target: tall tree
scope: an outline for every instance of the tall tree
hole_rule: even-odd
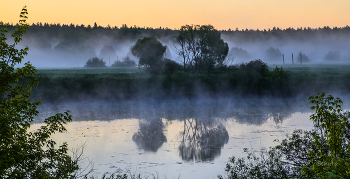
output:
[[[68,154],[68,146],[66,142],[57,147],[55,141],[51,139],[51,135],[57,132],[62,132],[66,130],[64,124],[72,120],[71,115],[67,112],[59,113],[54,116],[49,117],[44,121],[45,125],[32,132],[28,132],[30,125],[33,121],[35,116],[38,114],[37,107],[40,103],[40,99],[32,102],[30,96],[32,92],[32,86],[37,85],[38,81],[32,77],[36,70],[29,62],[24,64],[24,67],[15,69],[14,66],[21,63],[24,56],[28,54],[29,48],[19,49],[15,47],[22,39],[22,35],[26,32],[29,26],[26,22],[28,13],[26,7],[21,10],[19,23],[12,35],[14,44],[7,44],[7,39],[5,35],[8,32],[5,26],[0,31],[0,178],[72,178],[76,177],[76,172],[79,168],[76,161]]]
[[[163,46],[156,38],[152,37],[145,37],[143,38],[138,40],[135,45],[131,47],[131,51],[133,55],[139,58],[139,65],[141,66],[145,66],[146,70],[147,70],[152,73],[160,73],[164,62],[163,56],[166,50],[166,46]]]
[[[181,27],[179,34],[177,38],[177,42],[179,46],[177,53],[179,55],[183,58],[183,64],[185,70],[193,69],[198,70],[211,68],[217,65],[222,65],[228,53],[229,49],[227,44],[221,38],[221,34],[211,25],[201,25],[203,26],[195,25],[186,25]]]

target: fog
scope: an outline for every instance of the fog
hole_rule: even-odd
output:
[[[103,58],[107,66],[117,60],[121,60],[127,56],[138,62],[136,58],[132,56],[130,50],[131,46],[135,44],[138,39],[148,36],[155,36],[162,44],[167,46],[166,56],[179,63],[183,62],[182,58],[177,55],[176,50],[178,48],[175,42],[177,35],[177,30],[163,29],[111,29],[101,28],[97,29],[77,28],[67,29],[63,27],[54,27],[46,28],[38,26],[32,26],[28,32],[24,35],[23,40],[19,45],[19,49],[28,46],[30,49],[29,54],[25,57],[24,62],[30,61],[36,68],[62,68],[83,67],[87,60],[95,56]],[[260,59],[269,64],[283,64],[282,55],[283,53],[285,64],[292,64],[292,53],[294,57],[294,63],[297,63],[297,55],[301,52],[309,58],[311,63],[329,63],[350,62],[350,40],[349,29],[345,27],[340,29],[323,28],[319,29],[303,29],[294,30],[294,29],[263,31],[221,31],[221,36],[229,46],[230,51],[226,63],[229,65],[241,63],[256,59]],[[114,55],[101,55],[101,50],[107,46],[111,46],[115,50]],[[282,53],[273,57],[267,55],[267,50],[271,48],[278,50]],[[337,60],[329,60],[330,58],[325,56],[331,51],[337,51]],[[232,49],[238,49],[246,51],[246,55],[238,54]]]

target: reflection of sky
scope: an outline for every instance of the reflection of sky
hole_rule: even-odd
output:
[[[160,177],[165,176],[169,178],[181,176],[179,178],[216,178],[216,175],[224,172],[225,165],[229,157],[233,155],[238,156],[243,156],[243,147],[252,148],[275,146],[274,139],[283,139],[286,134],[290,134],[295,129],[310,129],[312,125],[308,119],[310,114],[297,112],[292,114],[289,118],[283,121],[282,124],[277,124],[271,119],[260,125],[244,124],[238,123],[235,118],[228,119],[223,123],[229,134],[229,142],[222,147],[220,156],[209,162],[186,162],[182,161],[178,153],[178,147],[181,141],[179,134],[183,129],[184,121],[174,120],[169,121],[165,119],[162,120],[165,125],[163,133],[168,140],[155,152],[148,152],[138,148],[132,138],[133,134],[139,130],[139,119],[122,119],[107,121],[84,121],[67,123],[66,127],[68,131],[62,134],[55,134],[53,138],[59,142],[67,141],[72,148],[76,148],[85,143],[84,156],[93,161],[96,175],[100,175],[106,172],[124,171],[129,170],[132,172],[148,172],[154,174],[158,172]],[[39,124],[34,124],[32,128],[37,128]],[[86,161],[81,165],[86,165]]]

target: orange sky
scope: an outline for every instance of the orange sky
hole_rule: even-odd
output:
[[[335,27],[343,27],[350,24],[350,0],[29,0],[1,0],[0,13],[0,21],[14,23],[18,22],[18,18],[21,8],[26,4],[29,12],[29,23],[42,22],[68,24],[72,23],[77,24],[93,25],[96,21],[98,25],[105,26],[110,25],[119,27],[123,24],[130,26],[162,27],[179,28],[183,25],[188,24],[211,24],[218,29],[234,29],[239,28],[258,29],[266,29],[276,27],[284,28],[293,27],[310,27],[314,28],[326,26]]]

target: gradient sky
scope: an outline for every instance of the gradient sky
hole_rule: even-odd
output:
[[[175,28],[177,29],[186,24],[210,24],[219,29],[246,29],[266,29],[275,27],[284,28],[292,27],[296,28],[301,27],[309,27],[314,28],[326,26],[335,27],[343,27],[350,24],[350,0],[29,0],[1,0],[0,13],[0,21],[17,23],[20,11],[24,5],[27,5],[29,16],[29,23],[42,22],[68,24],[72,23],[77,24],[92,25],[96,21],[98,25],[105,26],[109,25],[120,27],[123,23],[129,26],[164,27]]]

